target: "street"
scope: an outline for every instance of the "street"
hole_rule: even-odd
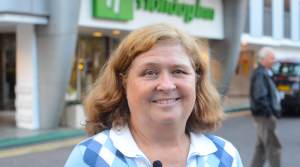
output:
[[[19,147],[0,150],[0,167],[16,167],[20,166],[25,167],[58,167],[64,165],[70,153],[74,147],[75,143],[85,139],[85,137],[79,137],[70,139],[39,144],[28,146]],[[256,133],[253,126],[253,121],[249,111],[230,114],[223,124],[221,128],[213,133],[213,134],[232,142],[239,152],[244,166],[249,167],[251,162],[251,159],[253,154],[256,137]],[[278,121],[278,134],[283,148],[282,157],[282,167],[299,167],[300,161],[300,116],[285,116]],[[268,165],[264,166],[268,167]]]
[[[256,140],[256,133],[254,128],[252,116],[250,115],[250,111],[238,113],[231,115],[228,119],[224,121],[222,127],[213,134],[223,138],[229,141],[236,147],[239,152],[244,166],[249,167],[250,166]],[[282,158],[281,167],[299,167],[300,165],[300,116],[283,116],[277,123],[278,130],[278,134],[282,147]],[[268,167],[267,162],[264,167]]]

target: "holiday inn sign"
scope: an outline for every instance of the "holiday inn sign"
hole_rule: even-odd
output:
[[[178,3],[177,0],[174,0],[171,2],[167,0],[136,0],[137,5],[137,9],[142,9],[154,12],[166,13],[171,15],[175,15],[182,16],[187,23],[192,21],[194,17],[195,18],[200,18],[209,20],[213,20],[214,16],[214,9],[201,6],[200,4],[200,0],[196,0],[196,5],[191,5],[183,3]],[[133,0],[93,0],[93,17],[100,18],[119,20],[127,21],[133,19]]]

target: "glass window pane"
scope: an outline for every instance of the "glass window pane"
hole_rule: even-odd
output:
[[[85,95],[85,91],[89,89],[92,85],[105,63],[107,56],[107,38],[87,37],[81,36],[78,38],[77,49],[76,54],[73,61],[73,67],[71,79],[69,88],[68,93],[74,95],[69,101],[76,100],[80,100]]]

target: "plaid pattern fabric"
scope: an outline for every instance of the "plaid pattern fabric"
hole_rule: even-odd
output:
[[[212,154],[210,154],[206,156],[199,156],[198,161],[198,165],[196,166],[203,166],[216,167],[238,167],[243,166],[241,162],[240,157],[237,151],[233,145],[229,142],[225,140],[215,136],[206,134],[204,135],[209,138],[214,143],[218,150],[218,151]]]
[[[85,166],[94,167],[119,167],[128,166],[126,161],[124,155],[115,148],[112,142],[108,136],[109,136],[109,130],[100,133],[78,144],[77,146],[82,154],[82,157],[76,157],[78,158],[82,158]]]
[[[109,129],[96,135],[80,143],[75,147],[68,160],[65,167],[123,167],[137,167],[134,158],[130,158],[126,157],[119,151],[115,148],[112,141],[109,137]],[[242,165],[240,158],[238,153],[232,144],[218,137],[211,135],[204,135],[208,138],[214,143],[218,150],[218,151],[208,155],[202,156],[197,154],[197,167],[241,167]]]

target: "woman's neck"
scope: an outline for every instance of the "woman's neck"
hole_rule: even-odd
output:
[[[190,142],[189,133],[185,133],[185,126],[181,126],[184,128],[174,127],[174,125],[156,125],[150,124],[144,123],[146,124],[136,125],[129,122],[129,128],[133,138],[139,148],[145,155],[151,164],[156,160],[160,160],[163,164],[163,166],[170,166],[175,167],[180,166],[185,166],[187,159],[189,150]]]
[[[153,145],[162,146],[166,146],[177,145],[179,144],[189,136],[189,134],[185,132],[185,126],[177,126],[174,124],[170,124],[166,125],[157,123],[157,124],[140,123],[138,125],[131,122],[130,121],[129,126],[130,130],[134,140],[139,140],[143,142],[145,144],[153,146]]]

